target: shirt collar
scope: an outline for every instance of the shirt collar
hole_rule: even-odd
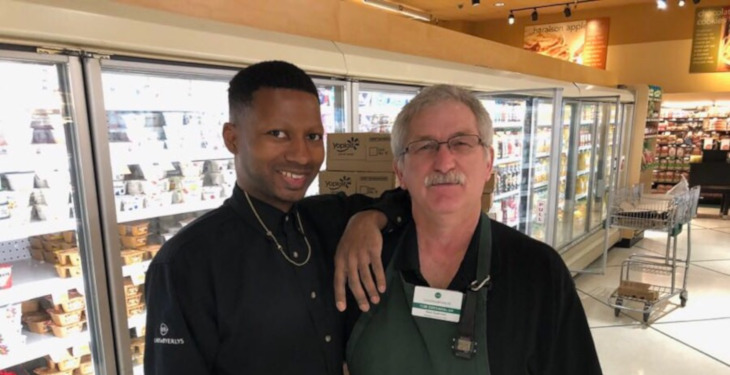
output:
[[[281,210],[265,202],[260,200],[249,194],[251,205],[248,202],[243,190],[236,184],[234,187],[232,196],[228,204],[246,221],[252,226],[261,229],[265,234],[265,230],[261,225],[256,217],[256,213],[268,229],[275,233],[279,232],[282,225],[283,225],[285,216],[289,215],[290,213],[281,211]],[[295,207],[291,208],[290,212],[295,212]],[[252,210],[252,205],[255,210]]]

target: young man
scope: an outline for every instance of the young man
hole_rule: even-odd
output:
[[[328,195],[298,202],[318,172],[324,157],[323,134],[317,90],[310,77],[294,65],[277,60],[253,65],[239,72],[231,81],[229,90],[230,122],[224,125],[223,136],[227,148],[234,156],[237,180],[232,196],[219,208],[208,213],[186,227],[164,245],[149,267],[146,280],[147,324],[145,374],[341,374],[345,341],[343,319],[335,310],[332,288],[333,251],[350,214],[372,203],[372,199],[361,196]]]
[[[493,160],[491,120],[479,101],[468,91],[453,86],[440,85],[423,89],[398,115],[393,129],[392,140],[394,167],[402,187],[410,193],[412,221],[403,224],[403,229],[384,238],[384,259],[388,289],[380,303],[358,318],[347,345],[347,364],[352,375],[423,374],[486,374],[497,375],[528,374],[593,375],[601,371],[586,318],[571,277],[560,256],[551,248],[489,218],[481,212],[480,200],[483,188],[491,173]]]

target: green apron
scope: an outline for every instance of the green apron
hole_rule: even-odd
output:
[[[478,292],[474,336],[477,343],[475,355],[470,359],[457,358],[452,351],[452,339],[457,336],[457,323],[413,316],[411,312],[415,286],[405,281],[394,266],[404,246],[405,238],[412,231],[406,230],[400,240],[393,256],[386,270],[386,277],[389,292],[384,295],[380,303],[376,305],[367,313],[363,313],[357,321],[347,345],[347,363],[351,375],[381,375],[394,374],[445,375],[449,374],[468,375],[472,374],[489,375],[486,330],[486,308],[487,288],[481,288]],[[483,213],[479,223],[480,229],[477,276],[477,280],[484,280],[489,273],[489,262],[491,255],[491,240],[490,221]]]

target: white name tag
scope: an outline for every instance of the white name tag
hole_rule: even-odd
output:
[[[454,291],[418,286],[415,287],[412,308],[412,315],[421,317],[453,322],[459,322],[463,297],[463,293]]]

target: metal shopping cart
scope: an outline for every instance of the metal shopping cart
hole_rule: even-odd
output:
[[[632,255],[622,263],[619,286],[609,297],[608,304],[613,307],[616,317],[623,309],[643,313],[643,322],[648,323],[651,314],[657,306],[661,306],[671,298],[678,295],[682,308],[686,305],[688,294],[686,287],[691,251],[691,234],[690,221],[696,214],[700,189],[699,185],[684,193],[676,195],[656,195],[642,196],[642,185],[618,190],[609,208],[608,225],[612,227],[640,230],[651,230],[667,232],[666,252],[664,256],[643,255],[637,254]],[[677,238],[680,233],[685,225],[687,232],[687,250],[685,259],[677,259]],[[677,286],[679,277],[681,277],[681,286]]]

